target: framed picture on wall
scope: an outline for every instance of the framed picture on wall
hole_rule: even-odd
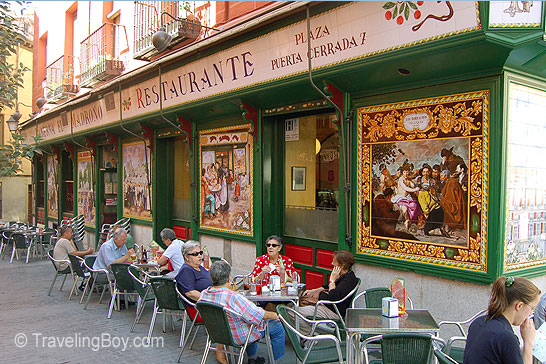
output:
[[[306,167],[292,167],[292,191],[305,191],[306,189]]]

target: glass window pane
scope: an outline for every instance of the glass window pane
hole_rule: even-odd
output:
[[[546,188],[544,184],[546,177],[546,166],[543,162],[546,158],[546,146],[544,142],[546,135],[546,92],[510,82],[509,89],[509,94],[507,184],[507,204],[505,242],[505,262],[507,269],[514,269],[528,262],[543,260],[546,258]]]
[[[333,122],[335,114],[324,114],[285,120],[285,202],[284,235],[326,241],[337,242],[338,238],[339,160],[339,131]]]
[[[191,206],[190,183],[189,153],[188,144],[185,140],[185,137],[176,137],[174,140],[174,213],[173,215],[174,219],[187,220],[191,220]]]

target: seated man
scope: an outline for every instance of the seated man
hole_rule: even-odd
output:
[[[69,260],[69,253],[80,257],[93,253],[93,248],[91,247],[84,251],[78,251],[75,246],[72,240],[73,236],[73,229],[67,225],[63,225],[60,230],[60,237],[56,243],[54,248],[53,255],[54,260]],[[68,263],[60,262],[61,263],[55,263],[60,271],[70,270]]]
[[[112,263],[125,263],[129,261],[132,253],[134,253],[134,249],[128,249],[125,245],[127,237],[125,230],[121,229],[117,229],[113,234],[112,238],[105,242],[100,248],[98,252],[97,257],[93,266],[94,270],[103,269],[108,269]],[[99,282],[100,278],[96,281]]]
[[[127,237],[125,245],[127,249],[134,249],[135,245],[134,239],[131,234],[128,234],[127,232]],[[117,225],[113,225],[109,234],[108,235],[108,240],[112,238],[112,234],[119,228],[122,226]]]
[[[163,242],[167,247],[166,249],[157,260],[157,263],[161,266],[168,264],[171,272],[166,275],[167,277],[174,278],[184,263],[184,259],[182,255],[182,249],[184,242],[180,240],[176,239],[175,233],[172,229],[166,228],[160,232],[160,236]]]
[[[226,262],[221,260],[212,264],[210,271],[210,275],[213,286],[203,291],[199,300],[201,302],[209,302],[221,305],[239,313],[244,316],[246,320],[258,326],[252,331],[246,351],[249,359],[247,363],[252,364],[264,363],[265,359],[257,356],[257,340],[265,335],[265,319],[269,320],[269,330],[275,363],[284,355],[285,347],[285,333],[277,314],[272,312],[266,311],[257,306],[241,295],[229,289],[231,266]],[[238,317],[233,317],[228,319],[234,341],[238,344],[243,345],[249,332],[250,325]]]

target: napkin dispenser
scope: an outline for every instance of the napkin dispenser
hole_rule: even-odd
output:
[[[277,291],[281,290],[281,283],[280,276],[276,275],[271,275],[270,278],[271,287],[273,291]]]
[[[382,300],[382,315],[386,317],[398,317],[398,308],[399,310],[398,304],[398,300],[394,298],[390,297],[384,297]]]

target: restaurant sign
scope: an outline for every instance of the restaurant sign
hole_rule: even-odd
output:
[[[161,84],[158,76],[135,84],[121,91],[122,118],[130,118],[160,110],[160,97],[164,108],[174,107],[206,98],[307,72],[309,56],[312,60],[312,68],[318,69],[375,55],[381,53],[478,29],[479,25],[476,2],[404,2],[400,4],[392,2],[352,2],[319,14],[311,18],[310,30],[311,50],[308,55],[307,24],[305,20],[271,32],[203,58],[180,66],[161,75]],[[74,132],[116,121],[120,115],[119,108],[106,112],[103,99],[79,108],[75,108],[69,119],[73,125]],[[46,122],[49,133],[41,137],[49,139],[70,133],[70,127],[65,128],[58,118]],[[119,101],[119,93],[112,96]]]

